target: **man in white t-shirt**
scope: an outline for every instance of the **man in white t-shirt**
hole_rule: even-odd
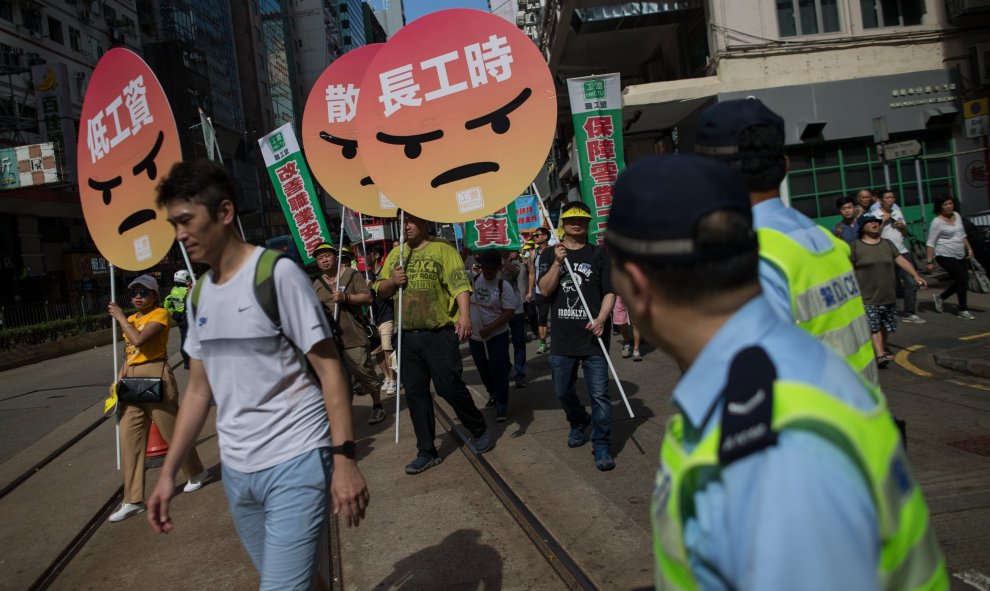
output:
[[[880,237],[891,241],[902,256],[910,263],[912,267],[916,267],[916,263],[910,250],[905,243],[905,238],[908,234],[907,226],[901,209],[896,202],[896,195],[891,189],[882,190],[881,199],[871,212],[881,219],[881,232]],[[903,269],[897,266],[896,271],[897,280],[900,284],[903,294],[904,306],[902,314],[902,321],[909,323],[927,323],[917,315],[917,288],[915,280]]]
[[[501,277],[499,271],[503,267],[500,252],[493,250],[485,250],[478,256],[481,272],[473,282],[473,291],[470,298],[471,322],[473,329],[469,344],[472,357],[490,397],[485,409],[496,408],[496,421],[501,422],[507,420],[509,374],[511,367],[509,356],[509,322],[514,316],[519,303],[519,296],[507,280]]]
[[[168,533],[173,527],[168,503],[174,492],[174,474],[199,433],[215,399],[223,481],[235,527],[261,578],[260,589],[310,589],[316,569],[318,539],[327,519],[331,496],[334,514],[340,515],[349,526],[361,522],[370,497],[355,460],[350,399],[341,363],[321,306],[304,272],[289,260],[278,260],[273,270],[279,325],[264,310],[253,283],[263,249],[243,242],[237,230],[233,183],[223,167],[202,158],[178,163],[158,187],[157,206],[165,209],[192,261],[208,263],[210,270],[201,280],[197,298],[190,296],[189,332],[185,347],[191,358],[189,380],[159,480],[147,503],[149,522],[158,533]]]

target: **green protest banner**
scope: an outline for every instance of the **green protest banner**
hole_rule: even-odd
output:
[[[332,243],[331,235],[323,214],[310,173],[293,131],[291,124],[285,124],[258,140],[269,174],[303,263],[310,264],[315,260],[311,253],[322,242]]]
[[[471,251],[490,250],[520,250],[521,246],[518,230],[517,214],[514,201],[508,205],[485,217],[465,223],[465,244]]]
[[[619,172],[624,169],[621,90],[619,73],[606,75],[572,78],[567,80],[580,172],[580,189],[582,200],[590,207],[593,218],[589,226],[589,243],[598,245],[603,237],[612,203],[613,187]]]

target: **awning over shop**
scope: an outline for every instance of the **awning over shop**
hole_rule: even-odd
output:
[[[725,89],[717,76],[701,78],[692,78],[627,86],[623,91],[623,114],[627,124],[626,133],[633,133],[667,129],[672,127],[696,110],[704,106]]]

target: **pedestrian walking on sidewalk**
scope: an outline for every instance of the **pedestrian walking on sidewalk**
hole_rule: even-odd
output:
[[[386,395],[397,394],[396,375],[389,362],[389,356],[393,355],[395,330],[394,323],[394,302],[392,298],[382,298],[372,289],[373,300],[372,309],[374,313],[374,320],[380,336],[380,345],[372,352],[384,377],[381,391]],[[371,247],[371,271],[369,275],[369,284],[374,285],[381,271],[385,258],[382,246],[375,246]]]
[[[496,421],[501,422],[507,420],[508,401],[511,364],[509,357],[510,328],[509,323],[515,315],[519,297],[509,282],[500,276],[503,264],[500,253],[494,250],[481,251],[478,258],[482,273],[473,282],[470,302],[472,333],[469,343],[470,352],[490,399],[484,408],[496,410]]]
[[[696,133],[696,152],[718,158],[744,177],[749,194],[754,224],[760,243],[759,275],[764,295],[782,318],[793,322],[828,344],[871,384],[879,385],[879,376],[872,349],[868,322],[849,256],[849,246],[797,210],[786,206],[780,198],[779,188],[786,175],[788,163],[784,150],[784,121],[757,98],[721,102],[703,111],[699,117]],[[860,190],[860,203],[866,212],[872,204],[872,192]]]
[[[622,352],[622,358],[632,358],[635,363],[643,360],[639,350],[641,339],[640,331],[633,325],[624,302],[621,297],[616,296],[612,317],[613,326],[617,327],[619,332],[623,339]]]
[[[527,342],[526,333],[526,316],[524,296],[527,292],[529,271],[527,262],[521,258],[519,251],[508,251],[507,260],[503,264],[500,275],[510,286],[516,297],[517,304],[515,313],[509,322],[510,335],[513,353],[513,380],[516,388],[524,388],[526,384],[526,360],[527,356],[526,347]]]
[[[200,432],[214,400],[223,482],[234,526],[260,577],[260,590],[311,590],[316,570],[318,543],[332,509],[349,526],[361,523],[370,497],[357,465],[349,394],[340,356],[331,337],[325,314],[306,274],[290,260],[243,242],[238,229],[233,181],[223,167],[203,158],[177,163],[158,187],[157,205],[166,212],[191,260],[208,264],[211,270],[202,277],[190,298],[190,329],[186,346],[191,358],[189,380],[171,444],[156,486],[148,502],[149,522],[158,533],[167,533],[174,528],[168,502],[174,493],[174,473]]]
[[[951,283],[942,293],[933,296],[936,311],[942,313],[944,309],[944,300],[956,294],[958,302],[957,314],[960,319],[972,320],[976,318],[969,312],[967,301],[968,287],[968,270],[969,260],[973,258],[973,250],[967,237],[961,216],[955,210],[955,202],[950,195],[943,195],[933,199],[933,209],[935,216],[931,223],[928,236],[926,268],[929,272],[933,271],[935,262],[950,275]]]
[[[453,246],[427,234],[427,221],[405,212],[404,234],[407,242],[401,247],[403,265],[399,265],[400,248],[389,253],[374,288],[380,297],[390,298],[403,286],[401,318],[402,324],[401,379],[416,437],[417,455],[405,468],[407,474],[417,474],[442,463],[436,447],[436,426],[430,385],[431,381],[438,394],[451,406],[458,418],[474,439],[473,446],[477,453],[489,452],[494,443],[486,422],[462,380],[463,367],[458,344],[468,339],[472,333],[470,306],[471,289],[464,263]]]
[[[174,285],[164,301],[164,307],[180,331],[180,352],[183,362],[184,369],[189,370],[189,358],[184,349],[188,325],[185,307],[188,291],[192,284],[192,280],[189,272],[185,270],[179,270],[173,275]]]
[[[612,259],[613,283],[646,339],[671,356],[685,372],[672,393],[678,412],[666,423],[651,510],[658,589],[948,589],[947,574],[924,499],[913,477],[900,437],[878,389],[869,385],[828,347],[778,314],[762,293],[758,274],[759,244],[752,226],[750,204],[742,179],[717,161],[689,154],[643,157],[619,175],[605,239]]]
[[[172,441],[175,422],[178,411],[179,392],[172,369],[168,363],[167,347],[169,332],[169,316],[165,309],[158,306],[158,282],[152,275],[140,275],[127,286],[131,302],[137,311],[127,318],[117,303],[110,303],[108,307],[110,315],[121,327],[125,342],[125,362],[117,378],[161,378],[162,403],[120,403],[121,462],[124,487],[123,503],[108,519],[112,522],[118,522],[145,510],[145,468],[147,441],[152,421],[167,443]],[[190,447],[182,462],[182,470],[189,480],[184,487],[184,492],[193,492],[201,487],[207,474],[195,449]]]
[[[602,340],[607,350],[611,333],[610,317],[615,299],[611,286],[608,259],[603,248],[588,244],[588,228],[591,217],[589,207],[582,202],[571,202],[560,215],[565,237],[551,249],[546,250],[542,256],[552,257],[552,261],[539,280],[541,292],[551,299],[551,335],[550,364],[553,386],[570,427],[567,442],[568,447],[578,447],[586,444],[588,426],[592,427],[591,439],[595,464],[599,470],[608,471],[615,467],[612,451],[612,421],[608,363],[597,339]],[[579,367],[583,368],[583,374],[591,404],[591,415],[577,397],[576,384]],[[582,293],[593,317],[588,318],[581,300]],[[569,262],[573,276],[566,270],[565,259]]]
[[[913,255],[905,243],[905,239],[908,235],[908,230],[902,210],[898,205],[896,194],[891,190],[882,190],[881,199],[871,211],[872,215],[880,220],[880,237],[890,241],[895,247],[900,256],[910,265],[911,269],[916,269],[916,264]],[[917,279],[898,262],[895,270],[896,286],[898,295],[902,295],[904,302],[903,311],[901,315],[904,322],[919,324],[927,322],[917,315]]]
[[[321,243],[313,251],[320,273],[313,285],[316,294],[323,306],[324,312],[334,319],[341,331],[339,343],[345,365],[354,381],[354,394],[371,395],[373,405],[367,424],[381,423],[386,417],[381,398],[381,385],[371,361],[370,339],[365,327],[366,321],[361,307],[372,303],[371,290],[361,273],[350,267],[350,260],[342,260],[338,279],[338,250],[329,243]]]
[[[907,274],[913,282],[912,288],[926,288],[927,283],[891,241],[882,237],[881,225],[882,221],[877,213],[866,213],[857,221],[859,238],[852,244],[851,259],[861,291],[870,327],[872,341],[878,367],[883,369],[895,358],[887,346],[887,335],[897,331],[896,292],[897,275],[893,271],[900,270]]]
[[[550,230],[544,227],[540,227],[533,232],[533,239],[536,246],[534,253],[530,258],[531,262],[530,273],[530,295],[536,312],[537,318],[539,344],[536,353],[543,354],[549,350],[546,342],[549,335],[549,328],[550,300],[542,291],[540,287],[540,278],[544,276],[553,262],[553,249],[548,247],[550,236]]]

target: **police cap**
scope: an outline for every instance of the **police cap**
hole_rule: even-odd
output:
[[[697,225],[708,214],[721,210],[736,210],[748,220],[752,219],[750,202],[743,178],[725,165],[713,159],[690,154],[645,157],[635,162],[619,175],[615,188],[614,199],[605,238],[607,244],[632,258],[664,263],[684,264],[698,261],[719,259],[757,248],[755,233],[751,233],[744,243],[728,244],[706,237],[705,244],[720,244],[706,247],[698,242]]]
[[[714,105],[701,113],[698,120],[695,139],[695,149],[697,153],[730,160],[741,157],[768,156],[782,153],[785,141],[784,122],[782,118],[764,105],[759,99],[750,98],[722,102]],[[744,131],[755,126],[764,126],[777,131],[778,141],[772,149],[760,153],[744,152],[739,147],[739,137]]]

